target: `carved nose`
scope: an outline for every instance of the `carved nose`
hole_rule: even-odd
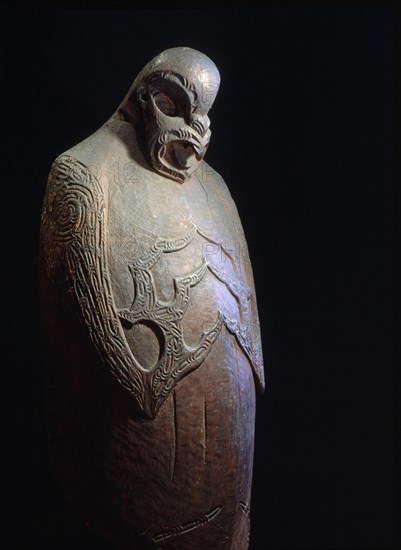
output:
[[[210,121],[208,117],[207,116],[203,117],[202,117],[196,115],[192,116],[190,122],[190,126],[202,137],[204,137],[210,125]]]

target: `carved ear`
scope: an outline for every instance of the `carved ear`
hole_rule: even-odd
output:
[[[138,92],[134,91],[123,104],[118,110],[117,113],[126,121],[131,123],[135,126],[140,119],[140,113],[138,107],[138,102],[136,98]]]
[[[145,109],[149,102],[149,93],[147,88],[142,84],[139,85],[139,86],[130,97],[130,101],[131,100],[138,105],[143,109]]]

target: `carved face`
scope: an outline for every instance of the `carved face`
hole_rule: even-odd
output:
[[[198,51],[187,47],[177,47],[163,51],[149,62],[138,75],[118,111],[120,115],[135,126],[140,136],[139,142],[143,152],[152,168],[160,174],[181,183],[191,176],[206,153],[211,134],[209,128],[210,122],[207,114],[215,99],[220,83],[220,76],[216,66],[210,58]]]
[[[211,133],[209,129],[210,123],[207,113],[210,107],[211,97],[207,98],[207,87],[202,93],[206,96],[200,98],[195,86],[182,76],[178,74],[161,72],[155,72],[143,81],[137,92],[137,100],[143,114],[145,147],[148,159],[155,171],[163,175],[182,183],[195,171],[206,152],[209,142]],[[211,94],[214,100],[215,93]]]

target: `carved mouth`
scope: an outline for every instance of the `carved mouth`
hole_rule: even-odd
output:
[[[204,153],[201,149],[194,144],[190,142],[186,141],[177,140],[170,143],[166,148],[166,152],[165,157],[175,160],[175,164],[179,167],[183,169],[189,169],[194,163],[198,163],[203,159]]]
[[[181,127],[162,132],[153,141],[149,149],[149,154],[152,166],[158,172],[172,179],[181,183],[188,179],[190,175],[194,173],[206,153],[210,138],[210,132],[209,130],[202,136],[189,127]]]
[[[182,183],[195,171],[206,152],[209,143],[210,135],[208,131],[203,138],[190,131],[185,128],[161,133],[151,148],[151,156],[153,167],[159,172],[172,178]]]

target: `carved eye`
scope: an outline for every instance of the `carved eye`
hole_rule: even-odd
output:
[[[174,100],[163,92],[158,92],[154,94],[154,100],[159,110],[164,114],[173,117],[177,116],[179,113],[179,109],[177,105]]]
[[[140,93],[139,97],[140,101],[145,102],[147,102],[149,99],[149,94],[145,92],[141,92],[143,93]]]

